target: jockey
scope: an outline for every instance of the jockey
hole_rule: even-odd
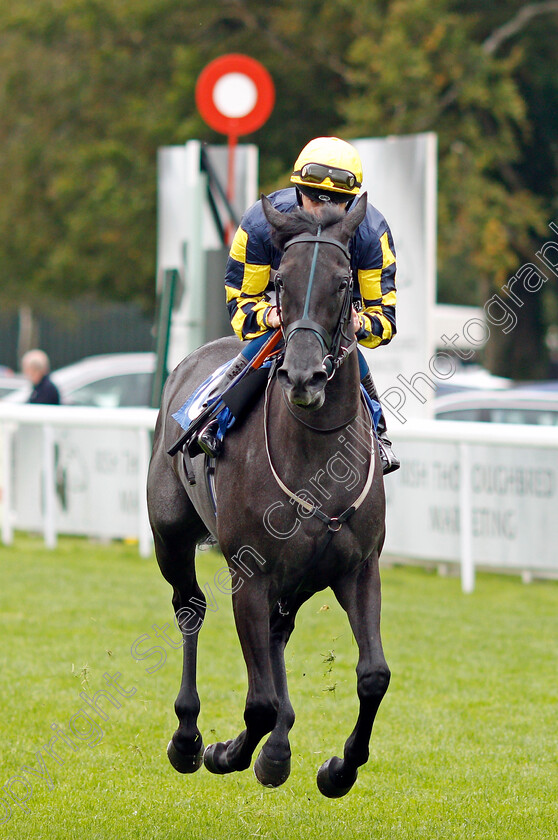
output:
[[[259,200],[244,215],[234,237],[227,264],[225,279],[226,299],[233,330],[247,345],[227,370],[219,384],[220,391],[253,359],[271,330],[280,327],[279,314],[268,294],[272,272],[278,268],[282,255],[272,244],[270,228]],[[353,298],[353,324],[357,340],[365,347],[374,348],[388,343],[396,332],[395,317],[395,252],[391,232],[382,214],[369,203],[366,214],[350,242],[351,263],[355,280]],[[273,206],[281,212],[295,212],[300,208],[319,215],[323,208],[333,203],[348,210],[359,191],[362,181],[362,164],[357,150],[350,143],[334,137],[320,137],[308,142],[297,159],[290,180],[294,187],[279,190],[268,196]],[[387,435],[385,418],[382,412],[377,431],[384,474],[396,470],[400,466]],[[212,420],[198,434],[198,443],[201,449],[212,457],[218,457],[222,444],[217,434],[218,420]],[[359,349],[358,353],[362,385],[373,400],[380,401],[366,360]]]

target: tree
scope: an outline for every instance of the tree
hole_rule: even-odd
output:
[[[168,74],[167,45],[159,24],[157,36],[147,43],[152,14],[147,3],[136,3],[134,16],[117,2],[62,2],[19,5],[14,15],[2,21],[1,62],[7,69],[0,95],[3,117],[0,135],[3,151],[0,181],[3,194],[11,197],[0,209],[0,240],[2,244],[3,295],[18,300],[23,289],[37,298],[91,292],[121,300],[135,297],[145,304],[151,304],[154,270],[154,243],[146,239],[146,233],[153,229],[156,187],[154,156],[157,145],[169,134],[173,139],[176,120],[165,108]]]
[[[474,35],[488,56],[514,61],[513,79],[525,104],[527,130],[518,133],[518,156],[514,162],[500,167],[498,175],[503,186],[510,194],[536,196],[541,208],[539,224],[529,225],[529,216],[525,213],[523,238],[515,240],[512,231],[506,230],[507,240],[517,255],[512,274],[523,264],[537,261],[535,255],[542,240],[549,238],[548,222],[557,216],[558,157],[556,141],[558,136],[558,79],[555,72],[555,56],[558,33],[558,2],[525,3],[520,0],[499,0],[486,9],[486,4],[473,0],[473,2],[457,2],[456,6],[470,17]],[[547,347],[544,339],[550,327],[558,321],[556,276],[546,270],[549,280],[540,294],[523,293],[523,305],[520,310],[518,327],[508,334],[497,333],[489,348],[488,364],[496,373],[517,378],[534,378],[548,375]],[[519,206],[517,222],[521,227],[522,217]]]
[[[262,60],[272,45],[277,86],[288,88],[297,57],[289,43],[280,41],[297,6],[275,10],[271,21],[269,9],[233,0],[203,7],[192,0],[24,0],[14,9],[0,11],[0,63],[6,69],[0,84],[2,159],[0,163],[0,188],[5,199],[0,208],[0,250],[3,272],[1,295],[4,302],[74,296],[85,293],[121,300],[135,299],[148,308],[153,305],[156,237],[156,154],[158,146],[184,142],[191,137],[222,142],[200,119],[194,105],[194,83],[204,65],[216,55],[233,50],[248,51],[258,41]],[[307,139],[308,123],[324,129],[332,121],[332,108],[312,95],[320,72],[305,58],[306,76],[293,85],[293,98],[278,106],[264,150],[267,177],[277,176],[285,165],[285,131],[291,138],[293,148]]]
[[[156,148],[196,138],[221,142],[196,113],[194,84],[205,63],[227,52],[246,52],[267,65],[278,91],[276,108],[265,128],[248,139],[260,145],[264,188],[283,185],[297,152],[312,135],[337,133],[346,138],[432,130],[439,135],[439,290],[442,301],[483,304],[522,263],[532,259],[555,211],[557,114],[558,84],[554,70],[556,27],[555,3],[495,2],[488,7],[480,0],[287,0],[263,4],[258,0],[221,0],[209,5],[187,0],[22,0],[12,9],[0,9],[0,93],[2,158],[0,162],[0,255],[3,269],[2,300],[73,296],[83,292],[153,305],[156,237]],[[488,360],[494,370],[512,363],[521,374],[544,375],[543,313],[556,298],[548,283],[543,296],[532,296],[521,310],[521,328],[525,333],[518,353],[518,332],[492,345]]]

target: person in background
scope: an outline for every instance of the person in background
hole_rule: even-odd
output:
[[[49,376],[50,370],[50,364],[48,356],[44,351],[37,349],[33,349],[24,354],[22,361],[22,369],[23,373],[33,386],[33,389],[27,403],[36,404],[43,404],[60,405],[60,395],[56,386],[51,380]]]

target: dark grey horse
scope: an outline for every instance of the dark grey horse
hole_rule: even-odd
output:
[[[330,586],[347,614],[358,646],[357,688],[360,705],[356,726],[344,746],[343,758],[331,757],[318,771],[318,787],[326,797],[345,795],[356,780],[358,767],[367,762],[373,720],[388,686],[390,673],[381,647],[379,558],[385,534],[385,504],[382,471],[367,412],[360,396],[358,362],[351,319],[352,295],[348,243],[365,214],[365,195],[348,214],[332,208],[319,218],[303,211],[282,215],[264,198],[264,212],[274,232],[274,242],[284,253],[278,277],[286,349],[282,365],[245,421],[229,431],[215,473],[216,521],[199,497],[204,455],[193,458],[198,484],[189,486],[180,452],[172,458],[166,453],[181,432],[171,415],[215,368],[238,353],[241,344],[234,338],[218,340],[190,354],[168,378],[157,423],[148,482],[148,505],[158,564],[173,589],[173,606],[183,634],[183,677],[175,708],[179,723],[168,748],[169,760],[180,773],[195,772],[203,762],[211,772],[223,774],[248,768],[257,744],[268,735],[253,768],[262,785],[277,786],[289,777],[291,753],[288,736],[295,719],[287,688],[284,653],[299,607],[316,592]],[[200,705],[196,685],[197,635],[205,613],[205,599],[194,572],[196,544],[210,532],[215,533],[230,570],[234,618],[248,672],[248,689],[244,714],[245,728],[235,739],[204,748],[197,722]]]

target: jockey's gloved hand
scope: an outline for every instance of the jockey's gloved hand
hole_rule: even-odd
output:
[[[279,328],[281,325],[280,319],[277,307],[273,306],[266,314],[266,321],[270,328]]]
[[[352,322],[355,334],[363,328],[363,323],[359,313],[358,313],[354,307],[352,307]]]

